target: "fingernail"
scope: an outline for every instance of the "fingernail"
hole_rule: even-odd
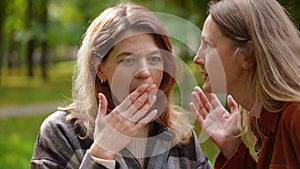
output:
[[[156,95],[154,94],[150,94],[149,98],[149,102],[152,106],[155,102],[156,100]]]
[[[156,84],[151,84],[150,87],[152,89],[156,89]]]
[[[156,116],[158,112],[158,111],[156,108],[154,111],[153,109],[153,112]]]
[[[101,93],[98,93],[98,96],[99,104],[103,103],[102,102]]]
[[[148,84],[143,84],[139,87],[143,90],[146,89],[148,86]]]

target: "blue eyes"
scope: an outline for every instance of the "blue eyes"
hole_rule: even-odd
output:
[[[136,61],[137,63],[139,59],[132,57],[128,57],[123,59],[120,61],[121,64],[126,65],[131,65],[136,63]],[[161,62],[161,57],[155,56],[151,56],[147,57],[147,63],[151,64],[149,65],[154,65],[160,62]]]
[[[161,58],[159,57],[149,57],[148,60],[150,63],[157,63],[161,61]]]
[[[122,62],[120,63],[125,64],[130,64],[135,62],[135,59],[133,58],[126,58],[120,61]]]

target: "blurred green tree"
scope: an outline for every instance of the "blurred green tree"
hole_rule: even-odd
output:
[[[48,64],[58,61],[74,59],[82,36],[91,21],[102,11],[106,8],[120,2],[120,0],[110,0],[106,1],[92,0],[25,0],[1,0],[0,3],[1,10],[0,15],[0,31],[1,35],[0,44],[0,77],[2,68],[10,68],[16,66],[24,65],[28,66],[28,76],[34,76],[33,67],[36,63],[40,64],[42,77],[46,80]],[[195,25],[201,29],[207,14],[207,7],[210,0],[130,0],[143,5],[152,11],[171,14],[184,19]],[[298,26],[300,22],[300,0],[278,0],[291,14]],[[180,51],[180,57],[185,61],[191,61],[191,53],[189,47],[174,41],[174,43]],[[178,34],[188,33],[181,30]]]

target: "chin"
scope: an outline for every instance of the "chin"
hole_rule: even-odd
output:
[[[203,90],[207,93],[211,93],[212,92],[211,85],[206,83],[204,83],[203,86]]]

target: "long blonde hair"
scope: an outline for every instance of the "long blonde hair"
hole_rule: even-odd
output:
[[[222,34],[232,40],[234,48],[238,47],[245,48],[247,53],[246,56],[255,61],[256,70],[253,74],[252,86],[255,91],[255,99],[267,110],[274,113],[282,111],[287,102],[300,101],[300,45],[299,32],[297,28],[291,20],[287,11],[275,0],[222,0],[218,2],[211,2],[209,12],[213,20],[219,27]],[[249,41],[252,44],[251,48],[247,47]],[[253,123],[258,119],[251,117]],[[256,122],[256,128],[258,128],[257,124]]]
[[[156,16],[147,9],[141,6],[130,3],[122,3],[114,7],[109,8],[102,12],[90,25],[85,34],[80,48],[77,55],[76,67],[73,79],[73,105],[66,108],[73,113],[68,116],[68,120],[77,119],[85,126],[86,137],[93,132],[98,108],[98,92],[104,93],[108,100],[108,113],[114,109],[116,105],[114,104],[111,91],[107,83],[101,83],[99,78],[95,75],[101,62],[105,60],[114,46],[117,40],[117,37],[126,30],[130,29],[139,31],[140,30],[149,32],[154,38],[158,46],[166,52],[163,53],[164,65],[164,73],[160,88],[163,92],[165,97],[161,95],[157,96],[158,109],[160,104],[165,105],[163,112],[156,121],[164,126],[169,127],[175,136],[173,141],[184,143],[188,141],[191,135],[191,125],[187,120],[187,118],[182,118],[184,114],[176,111],[171,108],[171,95],[172,89],[175,84],[177,75],[177,64],[172,52],[172,45],[165,29]],[[166,96],[167,100],[164,99]]]

